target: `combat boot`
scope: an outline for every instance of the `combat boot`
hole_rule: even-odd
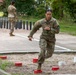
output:
[[[9,32],[10,36],[16,36],[14,34],[10,33]]]
[[[41,70],[41,68],[42,64],[40,63],[39,62],[37,70]]]
[[[42,73],[41,66],[43,64],[39,63],[38,66],[37,70],[34,70],[34,74],[38,74]]]

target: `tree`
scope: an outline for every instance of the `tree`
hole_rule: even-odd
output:
[[[16,5],[18,13],[19,12],[26,13],[28,15],[33,15],[33,14],[35,10],[34,5],[35,1],[33,0],[17,0],[19,1],[16,0]]]
[[[53,15],[57,18],[61,20],[64,16],[64,12],[63,14],[64,8],[64,2],[63,4],[64,0],[53,0],[52,5],[53,10],[54,14]]]
[[[45,1],[43,0],[36,0],[35,5],[36,8],[34,9],[36,9],[35,16],[37,16],[41,18],[44,17],[45,9]]]
[[[15,0],[15,4],[17,5],[15,5],[17,8],[17,12],[19,12],[23,14],[28,14],[26,15],[33,16],[44,17],[45,11],[46,9],[51,8],[53,9],[53,16],[61,20],[64,16],[65,14],[64,13],[68,14],[67,13],[68,11],[69,14],[67,15],[69,15],[74,19],[76,19],[76,0]],[[5,0],[4,4],[2,4],[4,5],[0,7],[2,11],[3,10],[5,12],[7,12],[7,8],[10,3],[11,0]]]
[[[35,10],[34,5],[35,1],[33,0],[15,0],[15,5],[17,9],[17,12],[24,13],[26,13],[28,15],[33,15]],[[10,5],[11,1],[12,0],[5,0],[6,5],[4,4],[2,5],[6,7],[2,8],[5,9],[2,11],[7,12],[7,7]]]
[[[71,18],[76,19],[76,0],[67,0],[67,2],[65,3],[67,10],[65,11],[68,11],[71,17]]]
[[[64,17],[64,13],[68,13],[67,12],[70,14],[71,18],[76,18],[76,0],[53,0],[52,5],[54,13],[54,16],[57,18],[62,19]]]

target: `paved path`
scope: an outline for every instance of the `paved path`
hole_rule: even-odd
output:
[[[38,41],[39,43],[39,38],[41,31],[38,31],[34,36],[34,38],[32,42],[28,40],[28,38],[27,37],[30,31],[28,30],[29,31],[21,30],[15,30],[15,35],[17,36],[13,37],[10,37],[9,34],[9,30],[5,29],[0,29],[0,54],[3,53],[3,54],[6,53],[22,53],[35,52],[39,52],[40,49],[39,48]],[[70,35],[59,33],[60,34],[56,34],[57,41],[56,42],[55,48],[55,52],[76,52],[76,36],[72,36]],[[4,75],[4,74],[8,75],[12,75],[0,69],[0,75]]]
[[[25,53],[32,52],[39,52],[40,51],[38,43],[39,39],[39,38],[41,31],[38,31],[34,36],[34,38],[32,42],[30,41],[29,41],[27,37],[30,31],[29,30],[25,31],[27,30],[15,30],[14,34],[17,36],[13,37],[10,37],[9,34],[9,30],[5,29],[0,29],[0,53],[19,53],[23,52],[21,53],[27,52]],[[57,42],[56,40],[55,52],[66,52],[75,51],[76,53],[76,36],[66,35],[68,34],[64,34],[58,33],[60,34],[56,34]]]

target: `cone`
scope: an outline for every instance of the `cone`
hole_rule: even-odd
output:
[[[59,70],[59,66],[54,66],[53,65],[52,70],[55,71]]]
[[[33,63],[37,63],[38,61],[37,57],[36,59],[35,57],[33,60]]]
[[[0,56],[0,59],[7,59],[7,56]]]
[[[22,66],[22,63],[21,62],[17,62],[16,61],[15,66],[20,67]]]
[[[37,74],[42,73],[42,70],[34,70],[34,74]]]

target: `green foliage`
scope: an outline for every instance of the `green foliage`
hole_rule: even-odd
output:
[[[10,65],[12,65],[12,63],[10,62],[0,60],[0,67],[1,69],[6,70],[6,68]]]
[[[6,11],[5,6],[6,8],[6,3],[4,1],[0,7],[0,11],[5,12]]]
[[[59,19],[63,18],[64,17],[64,13],[65,13],[69,12],[70,16],[75,19],[76,19],[76,1],[74,0],[53,0],[52,5],[54,13],[54,16]],[[67,13],[67,15],[68,15],[68,14]]]
[[[0,11],[4,12],[4,16],[7,16],[7,8],[10,3],[10,0],[4,0],[3,4],[0,6]]]
[[[37,11],[36,16],[41,17],[39,18],[43,18],[45,15],[45,9],[44,4],[40,4],[36,10]]]
[[[19,1],[16,0],[16,2],[15,6],[17,7],[17,11],[19,12],[26,13],[28,15],[33,15],[35,10],[34,5],[34,0],[28,0],[22,1],[24,0],[17,0]]]
[[[45,9],[49,7],[51,8],[52,6],[53,10],[53,15],[56,19],[57,18],[61,20],[63,17],[64,19],[65,14],[70,15],[72,19],[75,19],[76,21],[76,0],[35,0],[37,1],[33,0],[15,0],[15,6],[17,7],[17,11],[18,13],[23,15],[24,16],[28,16],[26,15],[31,16],[33,16],[41,18],[44,17],[45,13]],[[7,15],[7,8],[10,3],[11,0],[5,0],[4,3],[0,8],[0,11],[1,9],[4,13],[5,12],[6,17]]]
[[[11,74],[14,75],[23,75],[25,74],[20,74],[14,73],[16,74]]]
[[[53,12],[53,16],[56,18],[60,19],[63,18],[63,13],[64,7],[63,9],[64,3],[63,5],[63,0],[54,0],[52,3]]]
[[[35,75],[32,73],[33,74],[29,73],[23,74],[21,73],[16,73],[11,75]]]
[[[68,0],[65,4],[70,15],[73,19],[76,19],[76,1],[74,0]]]

